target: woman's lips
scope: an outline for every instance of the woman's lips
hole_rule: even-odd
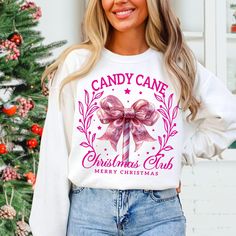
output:
[[[118,19],[124,19],[129,17],[134,11],[134,9],[130,9],[126,10],[122,10],[118,11],[118,10],[114,12],[113,12],[116,16]]]

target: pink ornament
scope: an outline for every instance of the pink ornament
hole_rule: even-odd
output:
[[[35,11],[32,15],[35,20],[39,20],[40,19],[42,15],[42,11],[40,7],[37,6],[34,2],[30,1],[26,1],[24,5],[21,6],[21,10],[34,9]]]
[[[0,50],[5,52],[7,56],[6,57],[7,62],[9,60],[18,60],[19,56],[20,56],[20,52],[15,43],[8,40],[4,40],[6,41],[2,41],[0,45]]]
[[[21,117],[25,117],[28,113],[30,110],[34,108],[34,104],[32,100],[32,99],[25,100],[27,99],[23,98],[20,98],[17,100],[19,103],[18,109],[18,113]]]
[[[3,181],[7,181],[21,179],[20,175],[17,173],[17,169],[10,166],[7,166],[3,171],[2,176],[3,177],[1,177]]]

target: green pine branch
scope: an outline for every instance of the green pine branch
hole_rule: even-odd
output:
[[[0,52],[0,91],[11,91],[7,100],[0,97],[0,143],[4,141],[9,151],[5,154],[0,154],[0,177],[4,167],[9,166],[17,168],[17,173],[21,176],[20,180],[4,181],[0,178],[0,207],[6,204],[4,193],[4,189],[10,198],[11,190],[14,187],[14,196],[12,205],[17,212],[17,216],[12,220],[4,220],[0,219],[0,235],[9,236],[15,236],[16,222],[21,219],[22,207],[24,205],[25,217],[25,222],[28,222],[31,208],[33,192],[32,184],[28,183],[25,174],[31,172],[37,173],[37,168],[39,159],[40,135],[33,133],[31,130],[32,125],[36,124],[43,127],[46,114],[47,104],[47,98],[42,94],[41,87],[41,76],[46,67],[53,62],[52,55],[53,50],[64,45],[66,41],[53,42],[49,44],[44,44],[44,38],[37,29],[38,21],[34,20],[32,16],[34,9],[20,10],[25,1],[19,0],[0,0],[0,42],[11,39],[11,35],[16,32],[23,38],[22,44],[18,46],[20,53],[20,57],[16,60],[6,60],[6,56]],[[31,99],[34,104],[34,108],[29,111],[25,117],[19,116],[19,98]],[[9,115],[3,112],[3,108],[8,104],[14,105],[18,108],[15,114]],[[38,145],[33,148],[28,148],[27,141],[34,138],[38,141]],[[17,80],[18,84],[11,82]]]

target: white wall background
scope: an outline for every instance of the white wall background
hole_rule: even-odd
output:
[[[68,0],[70,1],[62,0],[35,0],[35,3],[41,7],[43,15],[41,19],[40,18],[39,30],[41,30],[42,34],[45,38],[44,43],[49,43],[61,40],[67,40],[68,42],[66,45],[54,51],[55,57],[65,48],[73,44],[75,44],[81,41],[81,21],[83,16],[84,8],[84,0]]]
[[[187,167],[184,168],[182,178],[182,190],[181,197],[184,210],[187,220],[187,236],[236,236],[236,161],[222,161],[213,160],[201,162],[195,168]],[[48,43],[63,39],[67,39],[69,43],[65,46],[80,42],[80,24],[84,10],[84,0],[72,0],[68,1],[64,0],[35,0],[42,8],[43,12],[43,16],[40,22],[40,29],[46,38],[45,42]],[[183,26],[184,30],[202,31],[203,24],[201,3],[203,0],[198,1],[192,0],[180,0],[185,3],[186,8],[182,9],[178,8],[178,3],[175,7],[182,16]],[[191,45],[197,53],[198,58],[203,62],[203,49],[199,42],[191,41]],[[231,160],[236,158],[233,151]],[[63,49],[61,48],[54,54],[56,55]],[[193,7],[195,1],[195,7],[193,11],[189,10]],[[192,15],[191,12],[196,12],[196,15]],[[184,18],[189,20],[184,22]],[[194,25],[194,29],[190,28]]]
[[[181,29],[186,32],[201,32],[203,35],[204,29],[204,0],[171,0],[171,2],[175,10],[175,12],[179,18],[181,23]],[[189,46],[194,50],[196,56],[201,63],[204,64],[204,40],[203,38],[199,39],[191,38],[188,42]],[[196,14],[191,14],[193,13],[198,13]]]
[[[236,176],[236,161],[218,161],[214,160],[210,161],[200,162],[195,168],[188,167],[184,167],[182,178],[182,183],[183,183],[181,196],[183,207],[187,221],[187,236],[236,236]]]

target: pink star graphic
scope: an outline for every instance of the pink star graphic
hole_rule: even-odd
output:
[[[99,131],[100,130],[103,128],[100,126],[97,127]]]
[[[128,89],[128,87],[125,91],[124,89],[125,93],[126,94],[130,94],[131,90]]]

